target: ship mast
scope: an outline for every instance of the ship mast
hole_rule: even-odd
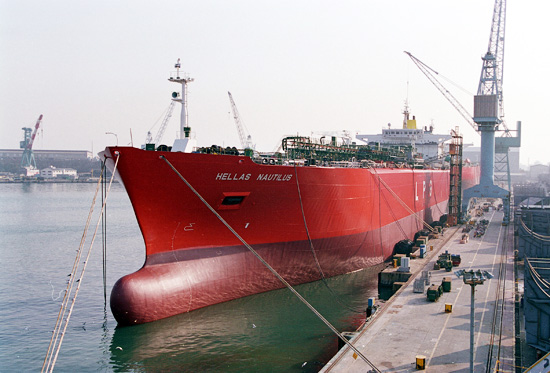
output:
[[[187,94],[187,84],[195,80],[185,73],[180,73],[181,64],[179,57],[175,65],[176,72],[171,74],[169,81],[181,84],[181,94],[174,92],[172,95],[173,101],[181,103],[180,129],[178,137],[174,142],[173,151],[192,152],[193,141],[191,141],[191,128],[188,124]]]
[[[403,120],[403,124],[402,128],[405,129],[407,128],[407,123],[409,119],[409,111],[408,100],[406,100],[405,103],[405,107],[403,112],[404,118]]]

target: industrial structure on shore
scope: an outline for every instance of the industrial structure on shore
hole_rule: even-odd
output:
[[[74,150],[38,150],[33,147],[37,133],[42,123],[43,115],[40,115],[33,129],[28,127],[23,127],[24,136],[19,149],[0,149],[0,182],[10,182],[21,180],[29,181],[58,180],[75,180],[79,178],[78,174],[86,176],[93,176],[94,171],[99,175],[100,163],[98,159],[93,157],[92,152],[88,151]]]

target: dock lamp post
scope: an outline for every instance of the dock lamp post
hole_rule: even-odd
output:
[[[116,133],[110,132],[105,132],[105,134],[112,135],[114,135],[116,138],[116,146],[118,146],[118,137]]]
[[[477,270],[477,271],[472,270],[468,271],[462,269],[455,272],[456,276],[463,279],[464,284],[467,284],[471,286],[471,302],[470,325],[470,372],[473,373],[474,371],[474,334],[475,324],[474,320],[475,310],[475,286],[483,284],[485,280],[490,279],[494,277],[490,272],[486,271]]]

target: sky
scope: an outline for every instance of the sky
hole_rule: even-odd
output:
[[[400,127],[405,100],[421,126],[434,125],[436,133],[447,133],[458,125],[466,143],[479,144],[479,136],[402,51],[408,51],[439,73],[445,86],[469,112],[473,112],[473,96],[477,91],[483,56],[487,50],[494,0],[423,0],[351,1],[259,0],[148,1],[0,0],[0,149],[16,149],[23,137],[22,127],[33,127],[40,113],[45,115],[34,148],[101,151],[107,145],[142,145],[149,130],[155,135],[174,91],[180,87],[167,81],[179,57],[184,71],[195,80],[188,85],[189,123],[200,146],[216,145],[241,147],[227,94],[230,90],[248,132],[259,151],[274,151],[283,136],[345,131],[374,135],[391,123],[394,129]],[[505,117],[509,128],[515,129],[517,121],[522,121],[522,145],[520,156],[521,164],[549,164],[550,127],[547,123],[550,49],[544,37],[550,1],[510,0],[507,7],[504,73],[503,85]],[[171,145],[179,128],[179,104],[165,132],[163,143]]]

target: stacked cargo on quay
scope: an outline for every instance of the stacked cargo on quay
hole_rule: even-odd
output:
[[[283,139],[281,153],[262,154],[246,149],[210,147],[198,148],[193,144],[186,118],[186,85],[191,79],[181,76],[170,79],[182,86],[181,98],[175,98],[182,103],[181,128],[184,137],[176,140],[172,147],[108,147],[102,153],[110,169],[115,169],[128,194],[145,242],[147,259],[141,269],[118,280],[111,293],[111,310],[120,325],[130,325],[152,321],[238,298],[280,288],[284,286],[238,238],[236,233],[291,285],[314,281],[379,264],[389,258],[397,241],[413,237],[423,223],[436,221],[447,212],[450,189],[450,168],[442,155],[433,157],[438,167],[426,163],[411,144],[383,143],[359,145],[349,139],[316,139],[296,136]],[[463,189],[475,185],[479,178],[479,167],[465,166],[460,170]],[[406,109],[403,131],[410,131],[418,136],[432,131],[417,130]],[[222,219],[232,228],[233,232],[223,224]]]

